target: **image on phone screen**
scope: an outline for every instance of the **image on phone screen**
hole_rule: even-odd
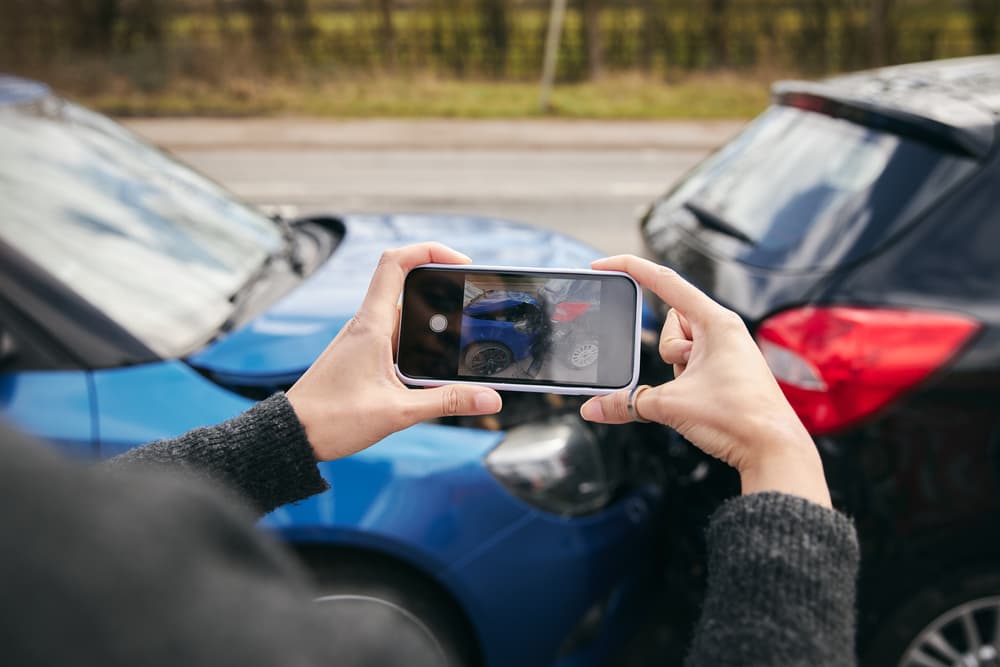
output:
[[[607,387],[623,386],[630,382],[634,349],[636,290],[632,281],[619,276],[430,270],[410,277],[404,297],[399,363],[402,372],[412,377],[437,377],[443,379],[494,381],[504,383]]]

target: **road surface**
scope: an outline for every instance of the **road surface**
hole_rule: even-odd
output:
[[[436,212],[478,214],[523,221],[573,235],[610,254],[641,251],[636,219],[643,208],[696,162],[738,130],[740,123],[611,123],[536,121],[393,121],[197,120],[133,120],[127,124],[255,204],[295,206],[299,212]]]

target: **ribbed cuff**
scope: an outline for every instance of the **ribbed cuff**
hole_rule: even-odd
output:
[[[232,476],[266,512],[281,505],[300,500],[328,489],[328,485],[320,474],[314,454],[303,427],[284,393],[277,393],[230,421],[235,438],[230,446],[238,450],[232,458]]]
[[[707,533],[708,563],[708,584],[703,611],[687,665],[852,665],[854,661],[855,588],[859,559],[857,536],[851,520],[842,514],[798,497],[768,492],[733,498],[722,505],[712,516]]]

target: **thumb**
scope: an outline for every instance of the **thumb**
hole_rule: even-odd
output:
[[[624,390],[592,398],[581,406],[581,416],[586,420],[594,422],[612,424],[619,424],[633,421],[628,411],[627,406],[629,394],[629,390]]]
[[[447,416],[476,415],[493,414],[500,411],[502,404],[500,395],[494,389],[465,384],[454,384],[435,388],[407,392],[411,395],[413,414],[417,422]]]

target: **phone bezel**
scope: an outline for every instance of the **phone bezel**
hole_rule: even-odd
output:
[[[418,387],[435,387],[456,384],[466,384],[489,387],[501,391],[510,391],[536,393],[549,393],[567,395],[603,395],[634,388],[638,384],[642,322],[643,296],[641,287],[633,277],[625,272],[588,269],[526,267],[514,266],[445,264],[429,263],[414,268],[452,271],[493,273],[497,272],[535,274],[554,274],[590,276],[619,276],[628,279],[634,286],[636,295],[635,310],[632,371],[629,383],[620,387],[601,387],[581,385],[532,384],[496,382],[458,379],[454,380],[415,378],[404,374],[398,365],[400,335],[397,340],[396,359],[394,366],[397,377],[405,384]]]

